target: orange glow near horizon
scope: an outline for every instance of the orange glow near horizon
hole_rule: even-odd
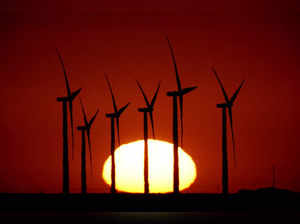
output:
[[[116,176],[116,189],[119,191],[133,193],[144,193],[144,140],[139,140],[131,143],[121,145],[115,152]],[[173,191],[173,144],[163,141],[150,139],[152,140],[148,140],[149,148],[149,185],[150,193],[167,193]],[[181,191],[189,187],[196,180],[196,166],[191,157],[180,148],[179,149],[179,165],[180,191]],[[102,175],[105,182],[110,185],[111,183],[111,156],[105,161]]]

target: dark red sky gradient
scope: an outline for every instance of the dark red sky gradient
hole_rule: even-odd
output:
[[[109,154],[109,122],[103,114],[112,111],[112,105],[103,74],[108,72],[120,107],[129,101],[131,105],[121,118],[121,142],[126,143],[142,138],[142,116],[136,109],[145,103],[136,86],[135,79],[139,80],[148,94],[152,94],[160,79],[162,84],[154,113],[157,137],[171,142],[171,101],[166,95],[166,91],[176,89],[176,84],[165,34],[169,37],[174,47],[183,86],[197,85],[199,89],[185,97],[185,151],[192,156],[198,167],[198,178],[187,192],[221,192],[221,112],[216,107],[223,99],[217,83],[210,70],[212,64],[216,67],[230,96],[242,79],[246,79],[246,85],[241,91],[233,110],[237,147],[237,168],[232,165],[232,154],[230,150],[230,188],[233,193],[241,188],[269,187],[272,183],[272,164],[277,166],[277,187],[300,191],[299,102],[300,70],[299,66],[300,52],[300,4],[296,1],[179,1],[67,1],[42,3],[37,0],[25,1],[7,1],[0,6],[0,62],[1,85],[0,94],[1,103],[0,118],[1,149],[0,164],[0,192],[61,192],[62,145],[61,132],[61,105],[56,102],[56,97],[66,94],[63,76],[55,50],[56,46],[60,49],[70,74],[71,89],[83,88],[81,95],[90,116],[99,108],[100,113],[92,130],[94,157],[94,176],[88,176],[88,185],[91,192],[109,192],[101,177],[103,163]],[[76,157],[71,162],[71,192],[80,192],[80,135],[76,130]],[[78,99],[75,103],[75,125],[83,123]]]

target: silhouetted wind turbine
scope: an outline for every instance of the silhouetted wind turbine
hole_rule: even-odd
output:
[[[225,102],[223,103],[217,104],[217,108],[221,108],[222,110],[222,117],[223,121],[222,122],[223,126],[222,141],[222,162],[223,166],[222,171],[222,190],[224,195],[228,195],[228,167],[227,146],[227,116],[226,111],[228,108],[228,111],[230,122],[232,139],[233,151],[234,164],[236,164],[235,147],[235,142],[233,128],[232,108],[240,90],[244,84],[245,80],[243,80],[238,88],[235,92],[229,100],[229,98],[219,77],[215,69],[213,67],[212,70],[219,84],[221,89],[224,96]]]
[[[99,111],[98,109],[95,114],[91,119],[92,120],[88,121],[87,118],[84,107],[81,101],[80,99],[80,101],[82,109],[84,124],[83,126],[78,126],[77,128],[80,132],[81,130],[82,138],[82,142],[81,161],[81,182],[82,194],[86,194],[87,192],[86,173],[86,149],[85,136],[85,132],[87,135],[89,148],[90,160],[91,172],[93,167],[92,162],[93,161],[92,154],[90,136],[90,129]]]
[[[69,82],[67,78],[67,73],[64,64],[63,60],[58,50],[57,49],[57,53],[63,70],[66,86],[67,92],[67,96],[61,97],[57,97],[57,102],[62,102],[63,108],[62,106],[63,114],[63,193],[69,193],[69,166],[68,145],[68,126],[67,107],[67,103],[69,103],[69,108],[71,125],[72,137],[72,156],[73,154],[74,143],[73,124],[73,108],[72,103],[75,98],[79,93],[81,90],[81,88],[73,92],[71,92]]]
[[[174,163],[173,192],[175,193],[179,193],[179,169],[178,148],[178,127],[177,96],[179,99],[180,116],[181,128],[181,147],[183,144],[183,96],[197,88],[196,86],[186,88],[182,89],[176,62],[174,52],[171,44],[168,38],[166,38],[169,46],[172,59],[174,67],[177,85],[177,91],[171,91],[167,92],[167,96],[169,96],[173,97],[173,141],[174,149],[173,147],[174,155]]]
[[[147,115],[149,112],[151,122],[153,137],[154,139],[155,137],[154,127],[153,114],[154,106],[157,96],[160,87],[160,83],[159,83],[155,93],[150,104],[139,82],[137,80],[137,84],[143,96],[146,103],[146,107],[144,108],[138,108],[139,113],[140,112],[143,112],[144,116],[144,193],[147,194],[149,193],[149,171],[148,152],[148,122]]]
[[[111,85],[107,76],[105,74],[105,78],[107,82],[110,92],[112,99],[114,111],[113,113],[108,113],[107,112],[106,117],[111,119],[111,163],[111,193],[116,193],[115,178],[115,153],[114,155],[115,147],[115,118],[116,120],[117,132],[118,138],[118,142],[120,146],[119,124],[119,119],[121,114],[123,113],[130,103],[128,103],[124,106],[122,107],[118,110],[115,99],[112,89]]]

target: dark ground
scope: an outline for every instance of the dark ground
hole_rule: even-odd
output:
[[[75,223],[165,223],[270,223],[300,223],[300,194],[284,190],[268,188],[254,191],[249,191],[245,190],[227,197],[217,194],[181,194],[177,195],[169,194],[152,194],[148,195],[138,194],[118,194],[114,195],[106,194],[90,194],[86,195],[74,194],[69,195],[55,194],[0,194],[0,223]]]

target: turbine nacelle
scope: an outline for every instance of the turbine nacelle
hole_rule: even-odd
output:
[[[179,92],[177,91],[168,91],[167,94],[167,96],[179,96]]]
[[[225,102],[217,104],[217,108],[225,108],[223,107],[232,108],[234,106],[234,102],[236,98],[233,98],[233,97],[228,101],[230,102]]]
[[[226,103],[221,103],[216,105],[218,109],[219,108],[226,108],[231,107]]]
[[[148,107],[144,108],[138,108],[138,111],[141,112],[153,112],[154,108],[153,110],[153,107]]]
[[[58,97],[56,98],[58,102],[68,102],[69,100],[69,98],[67,97]]]
[[[108,118],[117,118],[117,114],[115,113],[107,113],[104,115]]]
[[[57,101],[60,102],[64,102],[62,101],[66,102],[70,102],[74,100],[77,95],[81,92],[81,88],[73,92],[72,93],[70,96],[62,97],[57,97]]]
[[[90,130],[91,128],[92,123],[90,123],[84,126],[78,126],[77,129],[80,130]]]
[[[84,126],[79,126],[78,125],[77,130],[81,131],[85,131],[87,128]]]

